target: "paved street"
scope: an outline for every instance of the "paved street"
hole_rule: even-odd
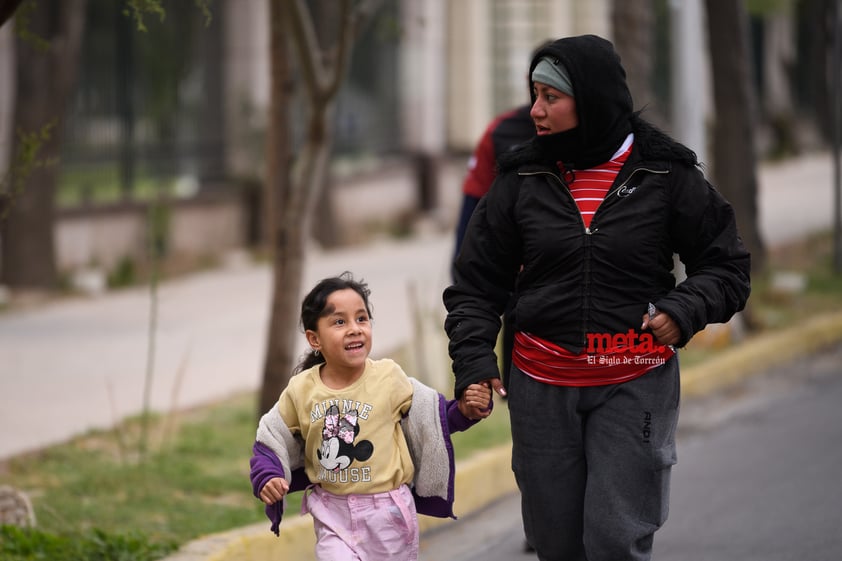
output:
[[[707,401],[688,408],[679,449],[679,464],[675,471],[670,521],[656,537],[657,559],[665,561],[709,561],[730,559],[744,561],[828,560],[842,559],[842,476],[842,407],[842,344],[837,344],[833,349],[774,370],[768,377],[753,380],[744,392],[725,399]]]
[[[683,404],[678,443],[679,464],[674,468],[670,519],[656,535],[654,557],[658,561],[776,561],[831,560],[842,559],[842,479],[839,474],[842,457],[842,343],[834,348],[753,378],[735,392]],[[524,553],[517,496],[507,496],[489,508],[427,535],[422,541],[423,561],[514,561],[536,559],[536,555]]]

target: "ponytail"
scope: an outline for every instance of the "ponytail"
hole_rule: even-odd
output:
[[[325,363],[325,359],[323,355],[312,349],[304,354],[293,371],[293,375],[297,374],[314,366]]]

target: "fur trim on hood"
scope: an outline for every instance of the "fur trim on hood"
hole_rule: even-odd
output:
[[[654,125],[640,117],[640,113],[636,112],[630,117],[631,129],[635,136],[634,145],[642,159],[682,163],[689,166],[699,166],[700,164],[694,151],[669,136]],[[498,165],[501,172],[514,170],[525,164],[543,164],[554,165],[558,160],[546,154],[534,139],[498,156]]]

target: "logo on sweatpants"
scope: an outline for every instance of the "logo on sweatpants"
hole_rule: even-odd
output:
[[[651,412],[645,411],[644,414],[642,434],[643,439],[643,443],[650,443],[651,430],[652,420],[652,416]]]

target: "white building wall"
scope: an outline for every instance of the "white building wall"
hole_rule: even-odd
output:
[[[532,50],[543,41],[573,35],[592,33],[610,38],[610,2],[606,0],[454,0],[448,4],[447,39],[448,48],[447,121],[447,144],[452,150],[471,151],[487,125],[496,114],[529,100],[527,73]]]
[[[531,52],[537,44],[550,37],[551,33],[546,27],[547,0],[532,0],[526,3],[515,0],[494,0],[493,5],[491,32],[494,38],[492,53],[493,106],[494,114],[498,114],[511,108],[529,101],[528,65],[531,58]]]
[[[446,117],[446,22],[447,11],[444,0],[425,0],[421,2],[401,2],[401,16],[404,36],[401,57],[401,95],[403,102],[402,119],[405,148],[411,151],[432,154],[440,153],[445,149],[446,135],[445,121]]]
[[[493,112],[493,98],[487,94],[492,89],[491,70],[491,35],[488,31],[490,26],[490,3],[486,0],[461,0],[448,3],[447,34],[448,38],[447,59],[447,100],[446,129],[449,146],[469,149],[475,143]]]
[[[706,27],[706,15],[700,0],[683,0],[682,2],[672,1],[670,5],[673,32],[671,57],[672,61],[672,93],[673,102],[672,127],[675,138],[696,152],[699,161],[708,163],[706,115],[710,114],[711,98],[710,60],[707,56]]]
[[[572,28],[569,35],[596,34],[610,40],[612,38],[611,31],[611,8],[610,1],[606,0],[586,0],[584,1],[575,1],[571,3],[573,17],[571,18]]]
[[[223,65],[225,110],[225,127],[230,140],[227,145],[228,169],[235,175],[246,176],[263,175],[262,163],[265,159],[265,154],[258,140],[264,136],[258,132],[265,131],[269,104],[270,87],[269,34],[269,6],[267,0],[228,0],[223,6],[224,36],[225,40]]]

